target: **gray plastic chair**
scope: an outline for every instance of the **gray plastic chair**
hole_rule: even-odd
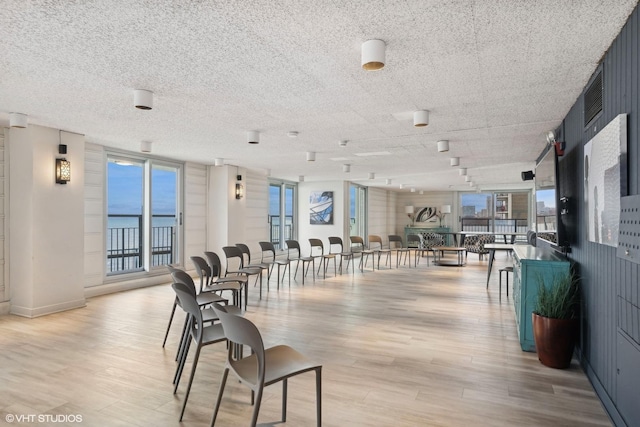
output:
[[[244,277],[256,276],[256,284],[259,280],[260,286],[260,300],[262,297],[262,267],[245,267],[245,259],[242,250],[236,246],[226,246],[222,248],[226,258],[225,277],[229,277],[230,273],[233,276],[246,276]],[[230,267],[235,260],[235,267]],[[269,284],[267,280],[267,291],[269,288]],[[245,300],[247,299],[245,294]]]
[[[326,278],[326,273],[329,261],[333,258],[334,264],[334,276],[337,275],[336,254],[329,253],[325,254],[323,244],[321,239],[310,238],[309,241],[311,248],[310,252],[310,256],[314,258],[320,258],[321,262],[318,269],[317,274],[319,275],[320,268],[323,267],[323,278]],[[315,256],[314,254],[314,248],[317,248]],[[318,248],[320,252],[318,255]]]
[[[290,284],[290,263],[289,259],[276,259],[276,252],[273,243],[265,241],[261,241],[259,244],[261,248],[262,252],[261,257],[261,263],[269,265],[270,267],[268,270],[268,279],[269,281],[275,265],[277,265],[277,284],[279,290],[280,278],[280,267],[284,266],[285,272],[289,266],[289,286]],[[283,275],[282,280],[284,280],[284,270]]]
[[[400,235],[388,235],[389,242],[389,246],[391,250],[396,252],[396,267],[398,268],[404,254],[404,266],[409,258],[409,266],[411,265],[410,252],[410,248],[404,246],[403,240]]]
[[[378,269],[380,269],[380,259],[383,254],[386,254],[387,258],[385,262],[385,267],[388,263],[391,269],[391,252],[392,252],[390,247],[385,248],[383,245],[382,238],[377,235],[369,235],[368,237],[369,245],[369,249],[373,251],[377,254],[378,264]]]
[[[368,260],[369,255],[375,256],[375,251],[370,250],[365,248],[363,239],[359,236],[350,236],[351,248],[352,251],[357,254],[360,254],[360,262],[359,267],[362,272],[363,268]],[[373,263],[373,270],[375,270],[375,260]]]
[[[174,394],[176,394],[180,379],[187,357],[191,342],[196,345],[196,350],[193,361],[188,385],[186,390],[183,404],[179,420],[182,421],[198,362],[201,350],[204,346],[221,342],[226,342],[226,338],[224,332],[220,323],[208,326],[204,326],[202,313],[194,295],[189,288],[189,287],[181,283],[175,283],[171,285],[180,301],[182,307],[188,315],[188,331],[189,337],[184,347],[184,351],[179,360],[178,368],[175,381]]]
[[[234,345],[229,346],[227,359],[214,410],[211,426],[214,426],[220,406],[229,371],[233,372],[241,382],[250,388],[252,392],[252,403],[254,407],[250,427],[256,427],[264,387],[282,381],[283,385],[282,408],[282,422],[286,422],[287,392],[287,382],[288,378],[310,371],[316,371],[316,398],[317,426],[321,427],[321,379],[322,365],[313,362],[297,351],[287,345],[280,345],[265,349],[261,335],[255,324],[248,320],[225,312],[221,306],[214,304],[214,309],[220,319],[225,335],[230,342],[237,345],[248,345],[252,351],[252,355],[248,357],[234,360]]]
[[[313,264],[312,265],[312,273],[314,281],[315,279],[315,258],[308,256],[301,256],[301,249],[298,240],[286,240],[287,250],[287,258],[291,264],[291,262],[296,261],[296,269],[294,273],[294,278],[296,277],[298,269],[300,262],[302,262],[302,282],[303,286],[306,275],[310,265],[308,265],[305,271],[305,264]],[[291,251],[296,251],[297,255],[291,257]]]
[[[246,276],[237,276],[221,277],[222,271],[221,262],[219,257],[215,252],[207,251],[203,253],[211,270],[211,278],[209,284],[205,289],[212,291],[221,291],[229,290],[239,298],[236,304],[238,307],[242,307],[242,292],[244,289],[244,305],[245,311],[247,306],[247,287],[248,280]]]
[[[354,259],[354,253],[350,251],[345,251],[344,248],[342,238],[334,236],[328,237],[329,243],[329,253],[334,253],[340,256],[339,269],[341,275],[343,270],[343,260],[347,260],[346,268],[345,268],[348,272],[350,262]],[[333,252],[334,247],[338,247],[338,252]],[[351,271],[354,271],[353,267]]]

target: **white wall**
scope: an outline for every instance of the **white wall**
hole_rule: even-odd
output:
[[[345,200],[348,200],[349,183],[342,181],[325,181],[321,182],[303,182],[298,184],[298,239],[302,253],[308,255],[310,251],[309,238],[317,238],[322,240],[325,248],[325,254],[329,249],[328,237],[333,236],[337,236],[342,237],[343,241],[348,237],[349,212],[348,205]],[[334,201],[334,223],[331,225],[311,225],[309,212],[310,202],[309,203],[311,191],[333,191]]]
[[[367,235],[379,235],[385,243],[389,234],[395,234],[395,222],[391,222],[391,219],[395,221],[394,217],[389,215],[391,199],[389,195],[391,192],[383,189],[368,187],[368,219],[367,226],[368,230]],[[368,236],[362,236],[366,240]]]
[[[11,313],[32,317],[85,305],[84,292],[84,136],[32,125],[25,129],[10,128],[8,141],[10,161],[9,194],[10,199],[9,218],[11,259],[9,265],[9,280],[11,296]],[[67,144],[68,154],[64,155],[71,164],[71,180],[67,185],[55,184],[55,159],[58,155],[58,143]]]
[[[9,298],[9,286],[4,286],[8,283],[7,276],[7,259],[9,253],[7,249],[8,239],[5,238],[6,234],[7,217],[5,213],[8,209],[8,198],[4,196],[8,195],[8,181],[5,177],[5,174],[8,174],[8,167],[5,167],[5,159],[9,157],[5,155],[4,134],[5,130],[0,127],[0,314],[8,314],[10,307],[8,302]]]

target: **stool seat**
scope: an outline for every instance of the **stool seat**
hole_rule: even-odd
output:
[[[499,271],[499,294],[501,297],[502,277],[502,276],[503,271],[506,275],[506,292],[507,298],[509,295],[509,273],[513,273],[513,266],[506,266],[508,267],[501,268]]]

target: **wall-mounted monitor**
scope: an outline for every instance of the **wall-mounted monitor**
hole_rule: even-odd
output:
[[[563,248],[568,246],[565,229],[562,219],[562,215],[568,213],[566,199],[563,199],[559,193],[559,180],[558,159],[556,151],[553,145],[549,145],[540,156],[536,165],[535,176],[536,200],[536,226],[537,238],[547,242],[552,246],[558,248]]]

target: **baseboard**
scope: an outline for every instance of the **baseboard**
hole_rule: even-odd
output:
[[[4,302],[1,302],[0,305],[0,315],[6,315],[10,313],[10,302],[8,301]]]
[[[85,288],[85,298],[89,298],[119,292],[163,284],[171,283],[171,277],[167,274],[161,274],[163,275],[147,276],[128,280],[116,281],[107,283],[100,285]]]
[[[85,307],[86,305],[86,301],[83,297],[83,299],[45,306],[41,307],[33,308],[11,305],[10,309],[10,313],[16,315],[31,318],[38,317],[67,310]]]
[[[589,363],[583,358],[581,358],[581,364],[599,399],[604,407],[612,422],[617,427],[628,427],[628,426],[618,411],[614,403],[611,399]]]

